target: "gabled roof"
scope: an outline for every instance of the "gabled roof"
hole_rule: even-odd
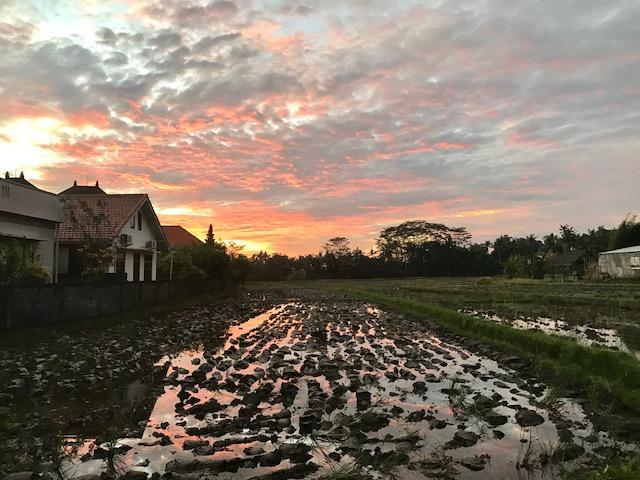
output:
[[[71,243],[79,242],[88,238],[113,240],[117,237],[133,215],[141,208],[145,210],[155,231],[155,235],[162,245],[166,245],[166,238],[149,199],[146,194],[91,194],[85,195],[61,194],[65,207],[65,219],[58,229],[57,239],[61,242]]]
[[[636,245],[638,246],[632,246],[618,249],[599,253],[602,255],[607,254],[611,254],[632,253],[636,253],[640,252],[640,245]]]
[[[203,244],[203,242],[181,226],[176,225],[174,226],[162,226],[170,248],[188,246]]]
[[[575,250],[567,251],[563,253],[558,255],[555,260],[554,263],[558,265],[563,265],[570,266],[582,258],[586,253],[584,250],[577,249],[579,250]]]

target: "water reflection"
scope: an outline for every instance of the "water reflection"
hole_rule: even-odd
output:
[[[459,478],[517,478],[520,474],[516,466],[526,445],[552,452],[562,440],[585,449],[563,467],[571,469],[580,459],[592,454],[596,446],[609,444],[606,435],[594,433],[580,406],[565,399],[564,411],[551,414],[535,405],[545,393],[544,387],[471,352],[444,341],[419,326],[370,307],[345,303],[317,303],[283,304],[249,320],[230,327],[225,343],[216,350],[192,349],[159,361],[166,369],[164,385],[150,415],[141,438],[122,439],[119,444],[130,447],[121,457],[126,467],[150,473],[204,471],[226,478],[245,478],[279,470],[284,478],[350,467],[355,461],[367,471],[392,467],[400,478],[427,478],[431,467],[451,468]],[[103,471],[104,461],[86,458],[75,466],[77,475]],[[554,478],[556,471],[547,469],[547,478]]]

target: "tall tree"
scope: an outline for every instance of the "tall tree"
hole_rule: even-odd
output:
[[[403,262],[408,262],[412,252],[416,250],[417,246],[427,243],[434,243],[446,245],[464,246],[469,244],[471,237],[464,227],[449,227],[443,224],[432,223],[422,220],[406,221],[398,226],[388,227],[382,231],[376,243],[382,257],[388,260],[397,260]]]
[[[208,228],[208,231],[205,239],[205,243],[208,245],[215,245],[215,238],[214,236],[212,224],[210,224]]]
[[[337,257],[346,255],[350,253],[349,240],[345,237],[333,237],[324,244],[323,248],[327,254],[331,254]]]
[[[613,233],[611,239],[609,247],[612,249],[616,249],[640,245],[640,223],[637,222],[637,216],[627,216]]]

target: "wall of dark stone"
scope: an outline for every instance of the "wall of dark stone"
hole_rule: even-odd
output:
[[[9,329],[43,325],[62,322],[87,319],[128,311],[147,306],[161,304],[187,297],[207,293],[222,292],[226,287],[206,282],[180,282],[156,281],[154,282],[129,282],[114,284],[76,285],[46,285],[30,287],[6,288],[0,287],[0,328]]]

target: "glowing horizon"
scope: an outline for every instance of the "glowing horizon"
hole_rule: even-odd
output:
[[[263,249],[294,255],[317,252],[330,236],[348,236],[352,246],[369,251],[381,229],[412,218],[466,227],[477,242],[505,235],[554,233],[560,224],[570,224],[582,231],[599,225],[616,226],[628,213],[640,210],[636,173],[640,165],[640,51],[640,10],[629,0],[580,5],[566,1],[476,1],[338,2],[331,0],[295,6],[287,1],[63,0],[51,2],[7,0],[0,5],[0,49],[4,61],[0,69],[0,170],[24,174],[41,188],[58,193],[73,183],[99,183],[108,192],[148,192],[163,224],[180,224],[202,239],[210,222],[218,238],[244,245],[248,253]]]

